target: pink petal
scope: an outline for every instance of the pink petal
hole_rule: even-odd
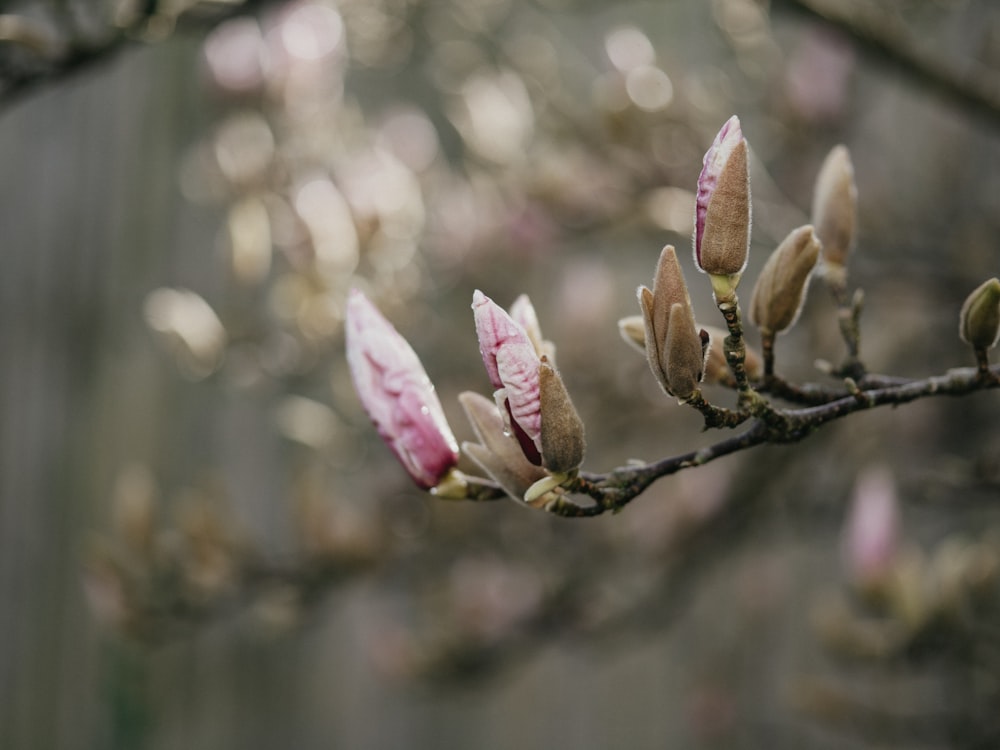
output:
[[[496,359],[500,378],[503,381],[511,417],[521,428],[539,451],[541,450],[541,411],[539,369],[541,363],[531,343],[511,342],[501,346],[497,353]]]
[[[856,581],[863,583],[879,580],[889,571],[897,555],[901,523],[899,503],[893,475],[884,466],[867,469],[859,478],[855,487],[849,514],[843,534],[843,552],[847,568]]]
[[[346,353],[356,390],[363,405],[380,435],[419,486],[429,488],[435,486],[449,469],[458,463],[458,445],[448,425],[437,394],[416,354],[407,342],[360,291],[352,290],[348,299],[346,321]]]
[[[498,389],[505,385],[500,377],[497,366],[497,352],[502,345],[509,343],[522,343],[531,344],[526,332],[507,312],[477,289],[473,298],[473,307],[477,335],[479,342],[481,355],[493,388]]]
[[[532,303],[526,294],[521,294],[512,304],[509,309],[510,317],[524,329],[539,355],[542,353],[543,337],[537,315]]]

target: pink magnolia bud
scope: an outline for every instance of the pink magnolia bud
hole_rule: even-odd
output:
[[[531,342],[524,328],[519,324],[506,312],[480,291],[475,290],[473,300],[473,307],[476,329],[480,350],[493,389],[503,388],[504,384],[500,377],[497,362],[497,353],[502,347],[512,344],[526,344],[531,347]]]
[[[576,469],[582,460],[584,451],[583,426],[555,369],[545,356],[540,357],[527,332],[505,311],[477,289],[472,300],[477,334],[484,363],[496,392],[495,397],[502,414],[509,419],[509,429],[518,440],[526,457],[534,464],[543,466],[551,472],[562,473]]]
[[[382,438],[417,484],[426,490],[436,486],[458,462],[458,444],[448,425],[440,402],[434,388],[417,356],[408,343],[361,292],[355,289],[349,295],[346,316],[346,352],[356,391],[365,409]]]
[[[511,418],[511,430],[517,437],[528,458],[537,465],[541,463],[541,409],[539,372],[541,361],[526,331],[503,309],[477,289],[473,298],[474,319],[482,357],[492,385],[497,392],[497,401],[502,411],[506,410]]]
[[[555,363],[555,348],[552,342],[544,339],[534,307],[526,294],[522,294],[511,305],[509,311],[510,317],[523,328],[536,351],[539,357],[547,357],[550,363]]]
[[[694,244],[694,256],[698,268],[713,276],[738,276],[746,266],[750,239],[751,213],[747,142],[743,137],[738,117],[733,116],[725,123],[704,157],[703,168],[699,177],[696,204]]]
[[[844,562],[854,582],[864,587],[876,586],[885,581],[896,559],[898,549],[901,520],[896,488],[892,474],[885,467],[867,469],[859,478],[855,486],[848,517],[843,534],[843,550]]]

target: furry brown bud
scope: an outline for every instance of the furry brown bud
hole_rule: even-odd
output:
[[[831,272],[838,268],[842,274],[855,242],[857,191],[855,183],[854,171],[848,150],[843,144],[832,149],[824,161],[817,178],[814,192],[812,210],[812,221],[821,244],[823,260]]]
[[[698,180],[694,240],[694,258],[699,269],[711,275],[730,278],[729,286],[734,287],[747,262],[750,238],[751,210],[747,143],[743,136],[738,118],[734,115],[725,123],[704,158],[702,170]]]
[[[750,307],[750,320],[765,333],[779,333],[789,328],[796,321],[802,306],[809,277],[819,257],[820,245],[812,226],[805,225],[791,232],[771,255],[763,268],[753,291]]]
[[[704,352],[702,339],[696,326],[685,282],[673,246],[667,245],[662,251],[657,267],[653,290],[642,286],[637,290],[645,326],[645,349],[652,372],[665,392],[682,400],[689,398],[696,390],[704,370]]]

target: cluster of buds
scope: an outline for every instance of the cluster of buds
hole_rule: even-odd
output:
[[[653,374],[664,391],[682,401],[689,399],[697,390],[704,374],[710,334],[696,326],[689,296],[674,248],[668,244],[662,251],[657,267],[653,290],[640,286],[638,292],[642,315],[646,354]]]
[[[483,409],[469,406],[474,400],[467,396],[464,403],[468,414],[484,444],[464,446],[481,467],[509,493],[533,503],[545,497],[548,492],[574,476],[584,456],[584,428],[554,363],[554,346],[543,339],[533,307],[526,296],[519,297],[508,313],[477,289],[473,298],[473,308],[480,351],[494,391],[496,410],[503,423],[502,435],[515,439],[523,454],[504,461],[507,450],[500,448],[488,456]],[[528,465],[544,469],[548,474],[523,487],[532,474],[524,471]],[[484,418],[495,423],[495,415]]]
[[[474,318],[483,361],[494,392],[493,400],[469,391],[458,397],[480,442],[464,442],[461,451],[510,496],[541,508],[559,497],[561,487],[574,478],[584,456],[584,428],[555,365],[554,345],[543,338],[533,306],[525,295],[519,298],[508,313],[477,289],[473,299]],[[361,292],[355,289],[350,296],[347,312],[347,355],[356,389],[377,430],[418,486],[439,496],[455,499],[476,497],[482,484],[457,469],[460,452],[435,391],[414,350]]]
[[[709,276],[715,301],[729,331],[698,326],[675,248],[668,244],[660,254],[652,288],[638,287],[640,314],[618,322],[623,338],[644,353],[656,380],[666,394],[703,412],[707,426],[734,426],[754,415],[781,430],[790,424],[761,393],[799,394],[773,373],[773,340],[797,321],[814,270],[818,267],[840,306],[840,324],[851,356],[842,370],[855,388],[864,371],[857,358],[860,296],[846,302],[846,262],[855,242],[857,192],[848,149],[837,145],[826,159],[815,184],[812,223],[793,229],[768,258],[753,289],[749,315],[761,334],[762,356],[745,345],[737,288],[748,261],[751,226],[749,149],[737,116],[726,121],[706,153],[697,186],[693,255],[697,268]],[[413,350],[360,292],[352,292],[347,315],[347,353],[358,392],[378,431],[419,486],[451,499],[480,497],[484,481],[457,471],[462,453],[507,495],[550,511],[566,492],[592,490],[578,472],[584,453],[584,428],[555,365],[555,347],[542,336],[535,311],[524,295],[507,312],[477,289],[472,304],[480,351],[493,391],[493,400],[469,391],[458,397],[478,439],[458,447],[427,376]],[[985,356],[1000,336],[1000,282],[995,277],[974,291],[961,310],[960,335],[978,352],[981,380],[994,377]],[[737,411],[712,406],[700,391],[703,382],[725,384],[740,391]]]

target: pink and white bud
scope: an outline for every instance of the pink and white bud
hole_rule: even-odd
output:
[[[505,311],[480,291],[476,290],[473,297],[473,309],[477,335],[481,354],[493,389],[503,388],[504,384],[500,377],[497,362],[497,352],[503,347],[513,344],[527,344],[531,347],[531,341],[522,325],[518,323]]]
[[[901,522],[899,504],[894,478],[888,469],[881,467],[867,469],[859,478],[854,489],[848,516],[843,534],[842,545],[844,563],[851,578],[857,584],[866,588],[877,587],[886,581],[897,558]]]
[[[506,312],[477,289],[472,304],[481,354],[495,392],[495,399],[511,433],[516,437],[527,459],[535,465],[540,465],[556,474],[574,471],[582,461],[584,448],[583,425],[571,402],[560,377],[547,356],[540,356],[527,331]]]
[[[447,422],[439,399],[420,361],[410,345],[359,290],[353,289],[349,295],[346,314],[346,352],[355,387],[361,401],[379,434],[417,484],[424,489],[434,488],[456,465],[458,460],[458,445]]]
[[[526,294],[522,294],[510,306],[509,311],[510,317],[523,328],[534,347],[539,357],[547,357],[550,363],[555,363],[555,348],[552,342],[544,339],[536,313],[532,303]]]
[[[750,241],[751,209],[747,143],[743,136],[738,118],[734,115],[724,125],[705,155],[698,183],[695,214],[694,255],[698,268],[713,276],[737,277],[746,266]]]
[[[473,300],[474,319],[482,357],[492,385],[499,408],[511,418],[510,428],[521,444],[526,456],[536,465],[541,463],[541,442],[540,359],[526,331],[503,309],[480,291],[475,290]]]

